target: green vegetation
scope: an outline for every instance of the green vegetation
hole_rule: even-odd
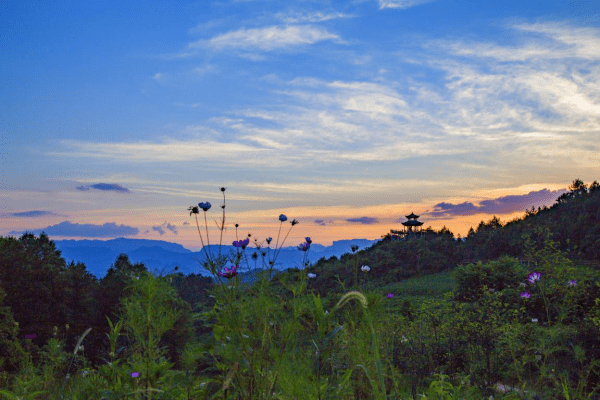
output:
[[[209,254],[202,266],[212,273],[213,278],[175,273],[159,276],[151,275],[142,264],[133,264],[121,254],[101,281],[94,278],[81,263],[67,265],[47,236],[0,237],[0,399],[484,399],[598,399],[600,386],[600,273],[596,265],[600,241],[600,192],[596,183],[588,187],[578,180],[550,208],[527,211],[524,217],[503,225],[497,218],[482,223],[463,240],[455,240],[451,232],[427,230],[423,237],[395,241],[388,237],[371,248],[316,263],[304,269],[291,269],[275,275],[272,270],[277,252],[296,222],[280,216],[281,226],[276,240],[237,240],[235,254]],[[311,244],[309,237],[299,250],[299,258],[304,263]],[[210,203],[189,208],[194,217],[210,209]],[[240,264],[263,266],[244,277]],[[200,239],[210,241],[198,223]]]

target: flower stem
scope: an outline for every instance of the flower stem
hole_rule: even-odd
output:
[[[210,246],[208,229],[207,220],[206,211],[204,211],[205,225],[207,239],[207,243],[208,253],[209,254],[211,259],[213,258],[211,253]]]

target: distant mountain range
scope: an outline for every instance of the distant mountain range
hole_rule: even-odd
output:
[[[198,252],[192,251],[178,244],[159,240],[118,238],[110,240],[52,240],[68,264],[72,261],[85,263],[88,271],[99,278],[103,277],[109,268],[121,253],[127,254],[132,263],[142,263],[151,271],[167,273],[173,271],[176,265],[183,274],[193,273],[209,276],[209,272],[202,268],[198,260],[204,259],[204,249]],[[313,243],[307,257],[312,264],[322,258],[338,257],[351,251],[351,246],[355,245],[362,249],[370,247],[379,240],[356,239],[334,241],[331,247]],[[295,247],[283,247],[277,258],[275,268],[279,270],[301,266],[304,254]],[[251,266],[255,265],[251,257],[255,249],[248,247],[246,253]],[[234,246],[223,246],[221,250],[225,254],[236,251]],[[213,254],[218,253],[218,245],[211,245],[210,249]],[[242,270],[247,263],[242,262]]]

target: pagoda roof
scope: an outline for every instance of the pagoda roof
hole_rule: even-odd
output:
[[[415,219],[419,218],[419,215],[415,215],[412,211],[410,215],[406,215],[406,218],[411,219]]]
[[[410,221],[403,222],[401,223],[405,226],[419,226],[423,225],[423,222],[418,221],[414,220],[408,220]]]

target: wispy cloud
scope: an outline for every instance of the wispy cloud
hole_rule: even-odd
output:
[[[465,202],[457,204],[447,203],[443,202],[435,205],[432,212],[427,213],[428,216],[435,217],[445,217],[461,215],[471,215],[480,213],[487,214],[506,214],[518,211],[524,211],[529,209],[533,206],[551,205],[566,190],[559,190],[553,191],[546,189],[538,191],[533,191],[523,195],[513,195],[505,196],[494,199],[480,201],[477,206],[471,202]]]
[[[65,221],[58,224],[49,226],[45,228],[25,231],[37,234],[44,232],[49,236],[66,237],[111,237],[132,236],[136,235],[140,232],[137,228],[125,225],[118,225],[115,223],[106,223],[102,225],[73,223],[69,221]],[[11,234],[21,234],[25,232],[12,231]]]
[[[381,164],[430,157],[461,157],[452,167],[459,171],[469,165],[482,165],[482,170],[494,172],[493,179],[504,179],[531,161],[542,165],[550,159],[569,165],[592,164],[597,157],[597,138],[600,132],[600,63],[592,58],[573,58],[578,54],[588,54],[582,49],[561,60],[545,58],[549,47],[570,49],[573,35],[586,43],[595,43],[591,28],[570,30],[562,24],[558,33],[553,33],[552,24],[521,25],[508,27],[525,35],[534,34],[542,38],[534,42],[528,37],[517,39],[512,47],[493,43],[431,42],[424,46],[427,56],[412,53],[410,59],[400,54],[396,61],[427,72],[435,71],[440,81],[435,83],[413,76],[406,84],[393,81],[345,80],[326,80],[307,76],[285,81],[272,76],[264,81],[264,90],[270,90],[270,102],[240,110],[233,110],[183,131],[189,139],[172,139],[160,141],[98,143],[79,141],[62,141],[67,150],[52,154],[62,157],[87,157],[128,163],[185,162],[221,163],[225,158],[230,168],[250,165],[282,168],[306,165],[308,159],[312,167],[358,162]],[[264,42],[267,48],[275,48],[279,40],[296,40],[270,37],[268,33],[300,33],[280,27],[236,31],[220,37],[224,46],[231,40],[232,46]],[[312,192],[321,190],[318,183],[306,183],[306,190]],[[578,153],[563,150],[576,145]]]
[[[95,189],[103,191],[112,191],[124,193],[130,193],[130,190],[118,184],[114,184],[98,183],[98,184],[78,186],[76,189],[80,191],[88,191],[91,189]]]
[[[55,213],[50,211],[40,210],[31,210],[33,211],[29,211],[10,213],[9,215],[13,217],[17,217],[21,218],[23,217],[27,218],[31,218],[49,216],[53,216],[58,215]]]
[[[165,229],[166,229],[170,231],[176,235],[178,234],[178,231],[175,225],[173,225],[165,221],[160,225],[154,226],[153,225],[151,229],[157,232],[162,236],[166,233]]]
[[[379,6],[380,9],[391,8],[396,8],[405,9],[434,1],[436,0],[378,0]]]
[[[295,11],[297,12],[282,13],[278,13],[274,16],[279,19],[286,23],[292,24],[299,23],[304,23],[308,22],[313,23],[322,22],[335,19],[346,18],[351,18],[355,16],[339,12],[332,11],[328,12],[318,11]]]
[[[524,31],[538,33],[554,39],[557,43],[565,46],[554,54],[556,55],[546,55],[550,58],[573,57],[591,60],[600,60],[600,53],[598,50],[600,47],[600,29],[594,28],[573,27],[565,23],[554,23],[516,24],[514,28]]]
[[[346,219],[346,222],[364,224],[366,225],[375,224],[379,222],[378,218],[370,217],[362,216],[364,217],[356,218],[352,218]]]
[[[247,51],[271,51],[283,49],[287,49],[292,46],[310,45],[321,41],[330,40],[340,40],[339,36],[329,32],[324,28],[310,25],[293,25],[289,26],[273,26],[258,28],[241,29],[216,36],[208,40],[201,40],[190,44],[190,48],[202,48],[207,46],[218,50],[235,49]]]

